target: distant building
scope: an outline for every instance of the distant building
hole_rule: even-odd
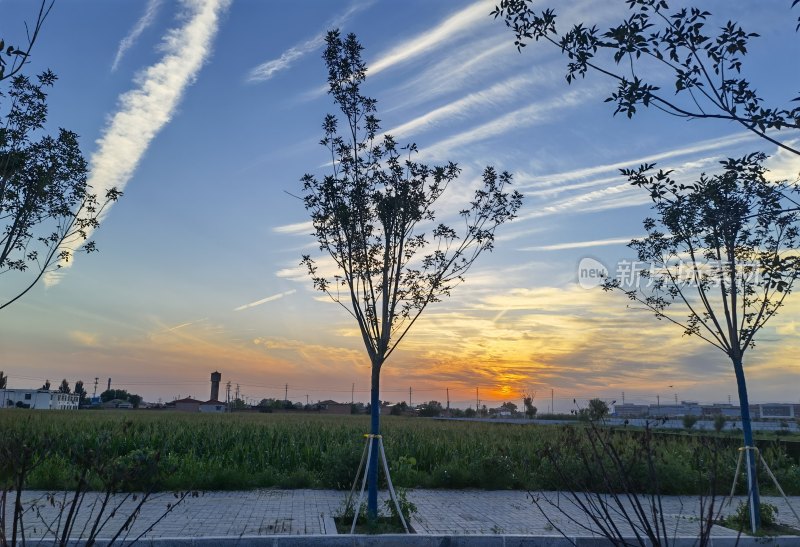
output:
[[[664,417],[671,418],[693,415],[705,419],[711,419],[718,415],[733,419],[741,418],[741,407],[728,403],[716,403],[709,405],[702,405],[692,401],[683,401],[679,404],[640,405],[634,404],[614,404],[614,416],[622,418]],[[800,417],[800,404],[790,403],[766,403],[764,404],[751,404],[749,408],[752,420],[790,420]]]
[[[712,418],[718,415],[722,415],[728,418],[739,418],[741,414],[741,408],[728,403],[716,403],[712,405],[702,405],[702,416],[708,418]]]
[[[318,405],[320,413],[333,414],[351,414],[351,407],[350,403],[339,403],[330,399],[325,401],[321,401]]]
[[[76,394],[61,393],[57,391],[36,389],[2,389],[0,392],[0,407],[5,408],[39,409],[56,410],[77,410],[79,406],[80,395]]]
[[[103,409],[134,409],[133,404],[126,400],[120,399],[112,399],[112,400],[105,402],[100,405]]]
[[[204,402],[199,405],[199,412],[204,413],[223,413],[226,411],[226,407],[225,403],[214,399]]]
[[[203,402],[190,397],[180,399],[174,401],[174,406],[176,411],[191,412],[199,412],[200,406]]]
[[[614,404],[614,416],[622,418],[640,418],[649,416],[651,409],[650,405],[645,405],[629,403],[622,404]]]
[[[701,407],[697,402],[691,401],[681,401],[681,404],[670,404],[650,405],[649,412],[649,416],[658,417],[680,417],[690,415],[700,417],[703,411]]]
[[[800,407],[800,405],[775,403],[768,404],[761,404],[755,405],[758,411],[753,414],[761,419],[790,419],[799,415],[796,412],[796,407]]]

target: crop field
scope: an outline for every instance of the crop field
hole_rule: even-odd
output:
[[[75,484],[81,462],[90,457],[99,462],[128,461],[155,456],[160,473],[149,474],[158,490],[218,490],[266,487],[347,489],[352,485],[365,442],[363,435],[368,429],[368,416],[333,416],[298,414],[241,414],[209,415],[151,411],[125,412],[24,412],[0,410],[0,480],[9,483],[15,454],[28,449],[32,468],[26,475],[25,487],[35,489],[71,488]],[[555,490],[568,488],[567,477],[583,476],[592,488],[603,489],[602,475],[579,455],[591,449],[584,426],[530,425],[444,421],[399,417],[383,417],[382,427],[385,446],[394,484],[405,487]],[[707,492],[712,475],[719,492],[730,491],[740,440],[733,436],[659,434],[652,437],[652,451],[663,494]],[[800,466],[777,441],[763,442],[761,451],[786,492],[800,495]],[[629,474],[646,484],[643,432],[619,429],[608,434],[617,452],[629,462]],[[766,493],[775,491],[763,472],[761,481]]]

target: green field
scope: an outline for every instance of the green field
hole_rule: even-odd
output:
[[[212,490],[269,487],[294,488],[350,488],[360,459],[368,426],[368,416],[333,416],[298,414],[242,414],[208,415],[158,411],[116,412],[29,412],[0,410],[0,479],[9,485],[14,454],[25,448],[36,465],[27,475],[25,487],[36,489],[72,488],[83,460],[133,462],[156,454],[159,472],[147,472],[157,490]],[[395,484],[406,487],[508,489],[566,489],[565,477],[582,476],[592,487],[603,490],[599,476],[578,457],[579,447],[587,448],[583,426],[527,425],[442,421],[417,418],[385,417],[382,422],[385,446]],[[657,472],[663,479],[661,489],[664,494],[695,493],[707,490],[712,460],[720,493],[730,489],[740,440],[736,437],[669,435],[654,435]],[[800,495],[800,468],[797,460],[775,441],[762,444],[762,452],[788,494]],[[647,484],[641,443],[642,431],[619,430],[611,435],[621,455],[630,459],[630,474]],[[775,491],[772,487],[761,474],[765,492]],[[136,489],[136,479],[125,483]]]

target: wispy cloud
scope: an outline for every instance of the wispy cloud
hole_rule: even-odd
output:
[[[284,297],[295,293],[297,289],[294,289],[281,293],[276,294],[238,307],[233,310],[238,311],[254,307],[273,301],[280,299]]]
[[[611,172],[618,174],[620,168],[630,168],[645,163],[659,162],[664,160],[732,147],[757,138],[750,132],[740,132],[722,137],[694,143],[688,146],[681,147],[638,158],[608,164],[604,164],[546,175],[539,175],[532,177],[535,182],[532,187],[546,187]],[[519,176],[517,182],[524,183]]]
[[[528,47],[522,56],[518,54],[508,34],[492,24],[489,15],[493,5],[479,2],[455,14],[424,32],[393,47],[371,63],[368,74],[372,75],[417,56],[424,57],[424,61],[414,61],[414,72],[395,84],[393,89],[398,96],[393,100],[394,108],[418,104],[449,93],[457,93],[474,85],[499,80],[509,73],[532,75],[541,83],[561,87],[563,83],[563,60],[560,55],[548,48]],[[590,10],[599,23],[610,19],[620,10],[611,3],[575,0],[559,10],[559,21],[581,21]],[[438,47],[444,43],[458,41],[455,47]]]
[[[489,12],[491,8],[486,2],[481,0],[452,15],[437,25],[409,39],[397,44],[371,64],[368,74],[372,76],[392,67],[424,54],[427,54],[442,44],[452,39],[468,35],[468,29],[482,23],[487,23]]]
[[[650,202],[649,194],[638,189],[626,182],[620,184],[569,197],[541,206],[530,212],[519,216],[518,221],[534,219],[561,213],[586,213],[642,205]]]
[[[194,82],[201,67],[211,52],[213,39],[216,33],[221,16],[231,0],[184,0],[185,10],[180,20],[185,21],[183,26],[169,30],[163,40],[164,57],[137,76],[138,87],[122,95],[119,100],[120,108],[112,117],[102,136],[98,141],[98,149],[91,158],[88,182],[96,193],[102,197],[112,187],[122,190],[131,177],[153,138],[170,120],[187,86]],[[58,283],[60,275],[46,275],[44,283],[48,286]],[[74,260],[59,263],[64,267],[72,265]]]
[[[159,333],[173,332],[191,325],[203,322],[208,320],[208,318],[202,318],[200,319],[186,322],[164,329]]]
[[[651,201],[649,195],[629,184],[619,173],[619,169],[634,167],[641,164],[681,159],[680,163],[670,163],[667,167],[674,171],[673,176],[692,178],[698,176],[701,172],[718,164],[720,150],[730,153],[731,148],[745,144],[753,138],[750,133],[741,132],[723,137],[702,141],[637,158],[544,175],[535,175],[524,173],[515,173],[515,182],[529,199],[538,199],[537,206],[532,210],[519,216],[518,222],[561,213],[588,213],[647,204]],[[569,195],[559,199],[551,199],[563,192]],[[558,250],[556,249],[532,248],[531,250]],[[575,194],[574,190],[589,190]],[[710,155],[697,157],[703,153]]]
[[[602,246],[625,244],[628,244],[633,238],[629,237],[627,238],[612,238],[588,241],[570,242],[549,245],[528,247],[522,248],[519,250],[526,251],[554,251],[595,247]]]
[[[415,75],[400,82],[394,82],[396,90],[404,96],[404,106],[420,103],[445,92],[463,89],[466,81],[477,81],[487,66],[496,64],[498,55],[504,53],[511,56],[515,51],[505,35],[498,35],[482,40],[474,36],[465,44],[456,51],[437,52],[435,47],[447,41],[466,35],[469,27],[481,24],[481,14],[488,16],[487,6],[483,4],[483,12],[477,4],[452,16],[441,23],[394,46],[389,50],[379,54],[376,60],[368,63],[368,78],[383,71],[421,56],[425,55],[432,60],[436,59],[436,53],[445,53],[445,57],[421,72],[417,71]],[[327,83],[315,87],[302,95],[301,100],[313,100],[325,95],[328,89]]]
[[[500,34],[481,39],[477,37],[461,47],[448,49],[442,58],[420,66],[420,71],[395,83],[394,92],[398,95],[393,102],[394,106],[390,110],[381,109],[385,113],[395,108],[405,108],[411,105],[419,104],[449,93],[457,93],[484,82],[511,63],[522,63],[514,55],[513,43],[509,42],[506,35]],[[561,85],[560,77],[555,77],[553,83]],[[538,63],[533,72],[539,72]]]
[[[123,39],[120,43],[111,68],[112,72],[116,70],[123,56],[133,45],[139,37],[154,21],[162,0],[149,0],[145,8],[145,12],[130,31]]]
[[[800,180],[800,157],[781,148],[777,148],[775,152],[767,161],[765,165],[770,171],[768,175],[770,179],[780,179],[792,181]],[[784,142],[790,146],[797,147],[800,143],[800,139],[794,139]]]
[[[469,113],[479,108],[483,110],[490,106],[497,105],[518,97],[523,90],[529,89],[535,84],[535,79],[528,76],[517,76],[493,85],[488,88],[470,94],[457,100],[426,113],[414,119],[393,128],[385,132],[395,137],[406,137],[413,134],[418,134],[453,119],[464,117]]]
[[[561,110],[576,106],[592,96],[592,90],[584,89],[570,91],[545,101],[537,102],[510,112],[495,119],[437,142],[424,151],[424,156],[441,157],[446,156],[451,150],[494,137],[499,136],[516,129],[544,123],[551,119]]]
[[[274,232],[283,234],[300,235],[307,235],[313,233],[313,224],[311,220],[302,222],[279,226],[272,228]]]
[[[353,3],[344,13],[334,18],[325,25],[325,29],[313,37],[286,50],[277,58],[265,62],[257,66],[250,71],[247,78],[247,82],[262,82],[270,79],[278,72],[289,69],[294,62],[321,47],[324,43],[328,29],[341,27],[356,13],[370,6],[374,2],[367,2]]]

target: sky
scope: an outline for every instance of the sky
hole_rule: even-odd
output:
[[[678,399],[706,402],[737,402],[734,376],[726,355],[643,311],[629,308],[626,297],[578,282],[579,263],[596,259],[613,274],[636,255],[625,244],[644,233],[641,220],[650,214],[650,196],[622,179],[618,170],[653,161],[691,182],[702,172],[715,173],[719,161],[759,150],[770,155],[771,178],[797,179],[800,161],[728,122],[678,119],[645,109],[629,120],[602,100],[612,91],[611,81],[593,73],[569,86],[564,79],[565,59],[541,42],[516,52],[513,33],[490,17],[494,1],[152,0],[141,1],[57,0],[26,72],[51,68],[60,78],[48,97],[50,131],[62,126],[78,133],[95,191],[115,186],[125,191],[92,236],[101,252],[81,255],[0,314],[0,365],[15,388],[82,379],[92,393],[94,381],[141,394],[148,402],[188,396],[208,399],[210,372],[217,370],[248,400],[289,397],[293,401],[369,399],[369,361],[352,317],[315,290],[299,264],[301,255],[317,251],[299,194],[302,174],[324,175],[330,168],[319,142],[324,114],[337,112],[325,88],[327,73],[321,56],[327,29],[357,33],[369,69],[364,93],[377,99],[381,128],[402,143],[416,142],[421,160],[435,165],[454,160],[463,170],[438,207],[440,220],[450,220],[469,198],[487,164],[510,172],[526,200],[517,220],[499,229],[494,252],[482,255],[450,299],[431,305],[381,371],[383,400],[449,401],[453,407],[516,401],[531,392],[540,411],[568,412],[587,398],[643,403]],[[729,17],[762,35],[752,41],[743,69],[769,103],[785,107],[798,92],[800,45],[789,0],[758,4],[749,1],[703,2],[720,26]],[[771,321],[745,357],[751,401],[800,402],[800,294]],[[624,1],[578,0],[558,3],[561,25],[590,18],[602,28],[627,15]],[[4,39],[19,41],[36,12],[33,1],[2,0]],[[6,273],[0,279],[0,295],[10,294],[23,280]],[[785,131],[774,136],[795,143],[800,135]]]

